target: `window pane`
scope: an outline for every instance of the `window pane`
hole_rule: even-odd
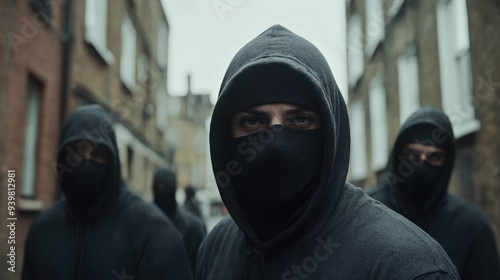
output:
[[[372,55],[380,41],[384,39],[384,30],[385,26],[384,21],[384,16],[382,2],[381,0],[365,0],[366,14],[366,47],[365,51],[368,56]]]
[[[136,45],[136,32],[132,22],[129,17],[125,17],[121,28],[122,44],[122,48],[120,68],[120,75],[123,82],[128,88],[129,90],[134,91],[136,78],[135,80]]]
[[[40,95],[42,91],[42,84],[32,76],[29,76],[28,80],[26,102],[25,127],[23,166],[22,174],[23,183],[21,193],[22,197],[30,198],[34,198],[35,194],[36,172],[37,149],[37,145],[40,109]]]
[[[365,141],[366,137],[365,130],[365,115],[362,100],[357,100],[352,103],[351,108],[351,119],[352,137],[351,135],[352,146],[351,153],[352,159],[350,171],[351,178],[354,180],[360,180],[365,178],[367,174],[366,142]]]
[[[417,58],[415,55],[414,47],[410,46],[405,53],[398,58],[397,64],[398,70],[398,88],[399,92],[400,118],[400,122],[401,124],[414,112],[419,109],[420,105],[419,94],[419,86],[418,65]]]
[[[369,94],[370,98],[370,117],[371,139],[372,168],[375,170],[380,170],[385,168],[389,151],[388,150],[388,133],[386,111],[386,93],[381,81],[379,78],[375,78],[370,85],[370,90]]]
[[[349,84],[352,88],[355,85],[363,73],[364,69],[364,63],[362,33],[362,26],[361,17],[358,13],[352,16],[352,17],[348,25],[347,41],[348,45],[347,51],[348,57],[347,61],[348,63],[348,70]]]

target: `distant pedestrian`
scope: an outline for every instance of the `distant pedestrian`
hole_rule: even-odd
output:
[[[101,106],[95,105],[87,105],[79,108],[69,116],[61,132],[56,168],[60,186],[65,197],[50,208],[39,215],[31,225],[25,245],[25,255],[22,280],[69,280],[74,279],[89,280],[134,279],[138,280],[167,279],[185,280],[191,277],[188,260],[182,242],[182,238],[174,226],[156,207],[129,191],[122,180],[118,150],[112,122]]]
[[[193,214],[197,216],[198,218],[203,219],[202,212],[201,214],[200,204],[197,198],[196,197],[196,188],[190,185],[185,188],[185,198],[184,207]]]
[[[210,144],[212,165],[221,197],[230,214],[224,218],[206,237],[200,248],[195,279],[343,279],[356,280],[385,279],[403,280],[458,279],[458,273],[441,246],[418,227],[365,194],[363,190],[346,182],[349,160],[350,135],[347,108],[326,60],[317,48],[308,41],[279,25],[275,25],[244,46],[235,56],[227,69],[213,113],[210,130]]]
[[[382,186],[371,193],[372,197],[382,202],[392,209],[401,214],[416,224],[441,244],[457,268],[463,280],[500,280],[500,266],[497,249],[493,233],[488,220],[484,214],[470,204],[448,193],[448,186],[455,159],[455,140],[449,119],[443,112],[432,108],[423,108],[411,115],[402,126],[396,139],[385,176],[385,180]]]
[[[203,222],[197,217],[181,207],[179,207],[176,198],[177,185],[175,172],[173,170],[165,168],[161,168],[156,171],[153,184],[154,202],[169,218],[180,232],[181,233],[186,250],[193,272],[196,264],[196,260],[199,247],[206,234],[206,228]]]

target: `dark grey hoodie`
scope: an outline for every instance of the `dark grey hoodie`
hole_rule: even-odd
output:
[[[380,201],[395,211],[403,215],[423,229],[431,236],[441,244],[459,271],[462,280],[480,279],[485,280],[500,280],[500,265],[494,237],[490,224],[485,215],[467,202],[448,194],[448,185],[455,159],[455,140],[449,119],[443,112],[432,108],[422,108],[410,116],[401,127],[395,142],[382,186],[370,193],[372,197]],[[409,180],[403,175],[408,176],[407,170],[411,170],[412,162],[401,160],[400,156],[405,145],[412,141],[423,128],[431,132],[428,139],[420,139],[425,143],[442,148],[446,153],[443,169],[435,184],[427,187],[430,191],[420,200],[416,201],[401,190],[405,187],[405,180]],[[418,191],[422,192],[426,187],[418,185]]]
[[[224,219],[208,235],[200,248],[195,279],[317,279],[459,279],[455,268],[441,247],[423,231],[399,215],[369,197],[360,189],[345,182],[349,163],[350,132],[346,106],[325,58],[311,43],[279,25],[274,25],[241,49],[232,60],[224,77],[211,122],[210,141],[212,164],[221,196],[231,216]],[[234,114],[242,109],[260,104],[277,102],[303,105],[314,111],[322,118],[323,151],[318,178],[313,178],[316,184],[307,199],[307,205],[291,225],[268,241],[262,241],[239,202],[236,191],[237,164],[231,160],[230,141],[231,143],[230,123]],[[282,212],[296,213],[296,209],[278,209]],[[290,157],[304,157],[300,153]],[[257,166],[264,171],[267,166]]]
[[[31,225],[26,242],[22,280],[69,280],[73,279],[92,280],[127,279],[143,280],[160,279],[176,279],[181,280],[190,279],[191,274],[181,235],[159,209],[128,190],[122,180],[116,140],[111,121],[101,106],[95,105],[87,105],[79,108],[69,116],[62,130],[59,144],[58,161],[55,165],[60,184],[66,197],[39,215]],[[75,141],[87,145],[99,144],[106,147],[109,156],[105,184],[94,203],[90,205],[82,205],[80,195],[68,178],[79,167],[75,162],[68,163],[68,155],[67,145]],[[93,176],[88,176],[91,181]]]

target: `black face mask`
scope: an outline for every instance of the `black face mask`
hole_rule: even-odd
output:
[[[239,202],[262,241],[267,241],[276,236],[294,223],[304,211],[310,198],[318,186],[320,171],[323,158],[323,138],[321,129],[309,130],[302,130],[281,126],[272,126],[258,132],[242,137],[231,139],[232,159],[238,162],[240,167],[238,174],[232,177],[234,181]]]
[[[414,170],[405,180],[401,185],[399,191],[404,198],[406,200],[419,203],[429,199],[433,192],[437,187],[443,171],[443,166],[436,166],[432,165],[426,161],[423,161],[413,166]]]
[[[78,165],[73,168],[72,172],[64,173],[63,180],[62,189],[68,201],[69,206],[77,216],[81,217],[97,200],[105,187],[108,174],[109,163],[99,163],[92,160],[83,160]]]
[[[175,196],[177,190],[173,187],[161,182],[155,182],[153,187],[154,197],[154,202],[167,216],[172,217],[175,213],[177,208],[177,204]]]

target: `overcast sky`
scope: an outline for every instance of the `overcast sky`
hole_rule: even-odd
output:
[[[187,90],[187,73],[192,75],[192,90],[195,94],[210,93],[214,103],[226,68],[233,56],[242,46],[272,25],[280,24],[310,41],[317,46],[327,59],[337,82],[343,94],[347,94],[345,27],[345,0],[162,0],[170,24],[169,45],[168,92],[172,95],[184,95]]]

